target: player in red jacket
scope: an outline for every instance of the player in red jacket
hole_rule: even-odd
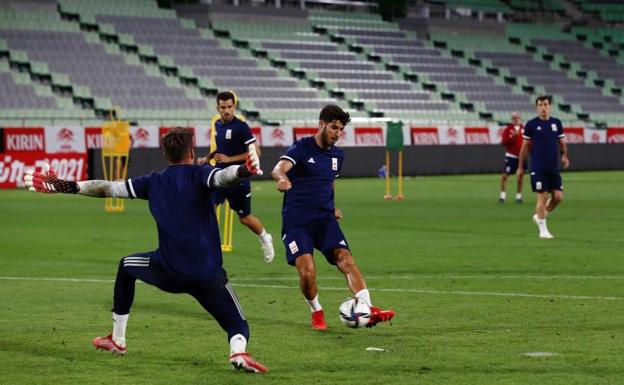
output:
[[[505,164],[501,178],[499,202],[504,203],[506,199],[506,187],[508,176],[516,173],[517,168],[518,170],[519,155],[522,144],[522,136],[524,129],[521,120],[521,115],[515,112],[511,116],[513,122],[506,126],[502,133],[501,144],[506,147],[505,158]],[[517,191],[515,199],[515,203],[522,203],[522,196],[523,174],[517,174]],[[526,169],[526,163],[523,168]]]

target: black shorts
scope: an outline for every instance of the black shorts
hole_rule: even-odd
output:
[[[504,173],[508,175],[511,175],[516,173],[519,163],[519,159],[513,157],[505,156],[505,162],[503,172]],[[526,171],[527,167],[527,163],[525,160],[524,164],[524,168]]]
[[[562,179],[559,172],[553,172],[535,171],[531,173],[531,184],[533,192],[547,192],[555,190],[563,191]]]
[[[286,258],[289,264],[294,266],[296,258],[304,254],[312,254],[315,248],[321,251],[330,264],[335,265],[333,250],[340,248],[349,250],[346,238],[340,228],[336,219],[332,218],[330,219],[323,219],[314,221],[306,225],[294,226],[288,228],[284,230],[282,239],[286,250]]]
[[[251,214],[251,185],[249,179],[245,179],[241,183],[225,188],[214,189],[214,204],[217,205],[221,204],[227,199],[231,208],[237,213],[239,217],[244,217]]]

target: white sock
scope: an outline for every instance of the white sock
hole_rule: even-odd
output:
[[[313,312],[318,311],[323,309],[318,299],[318,293],[313,300],[307,300],[306,298],[306,301],[310,307],[312,313]]]
[[[368,290],[369,289],[363,289],[355,293],[354,297],[362,300],[368,304],[370,306],[372,306],[372,303],[370,298],[370,294]]]
[[[231,338],[229,342],[230,344],[230,355],[242,353],[246,353],[246,347],[247,341],[245,337],[241,334],[236,334]]]
[[[500,194],[500,199],[505,200],[506,200],[506,193],[505,191],[501,191]]]
[[[537,222],[540,233],[548,233],[548,231],[546,223],[546,219],[540,219],[538,218]]]
[[[114,322],[113,329],[112,338],[115,343],[120,346],[125,346],[125,337],[127,322],[129,314],[119,315],[113,312],[113,324]]]
[[[520,193],[516,193],[516,198],[514,199],[519,200],[523,199],[522,198],[522,194]]]
[[[257,234],[257,235],[262,243],[263,241],[263,243],[268,241],[268,234],[264,228],[260,234]]]

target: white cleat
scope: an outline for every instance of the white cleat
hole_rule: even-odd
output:
[[[271,263],[273,260],[275,254],[272,239],[273,241],[271,234],[267,233],[263,240],[262,238],[261,241],[261,245],[264,255],[264,261],[267,263]]]
[[[542,239],[554,239],[554,236],[549,232],[542,232],[544,233],[540,233],[539,236]]]

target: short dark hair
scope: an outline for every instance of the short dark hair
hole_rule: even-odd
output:
[[[535,101],[535,105],[537,106],[540,101],[542,101],[547,100],[551,106],[552,104],[552,96],[550,95],[541,95],[537,97]]]
[[[193,147],[193,139],[194,133],[191,128],[176,127],[163,136],[161,141],[165,157],[166,157],[169,162],[174,163],[179,163],[184,157],[186,153],[191,151]]]
[[[229,91],[221,91],[223,92],[219,92],[216,99],[218,105],[219,101],[223,101],[232,100],[236,105],[236,97],[233,92]]]
[[[329,104],[322,109],[320,113],[319,120],[326,122],[331,122],[337,120],[341,122],[345,126],[351,121],[349,114],[343,110],[338,106],[333,104]]]

